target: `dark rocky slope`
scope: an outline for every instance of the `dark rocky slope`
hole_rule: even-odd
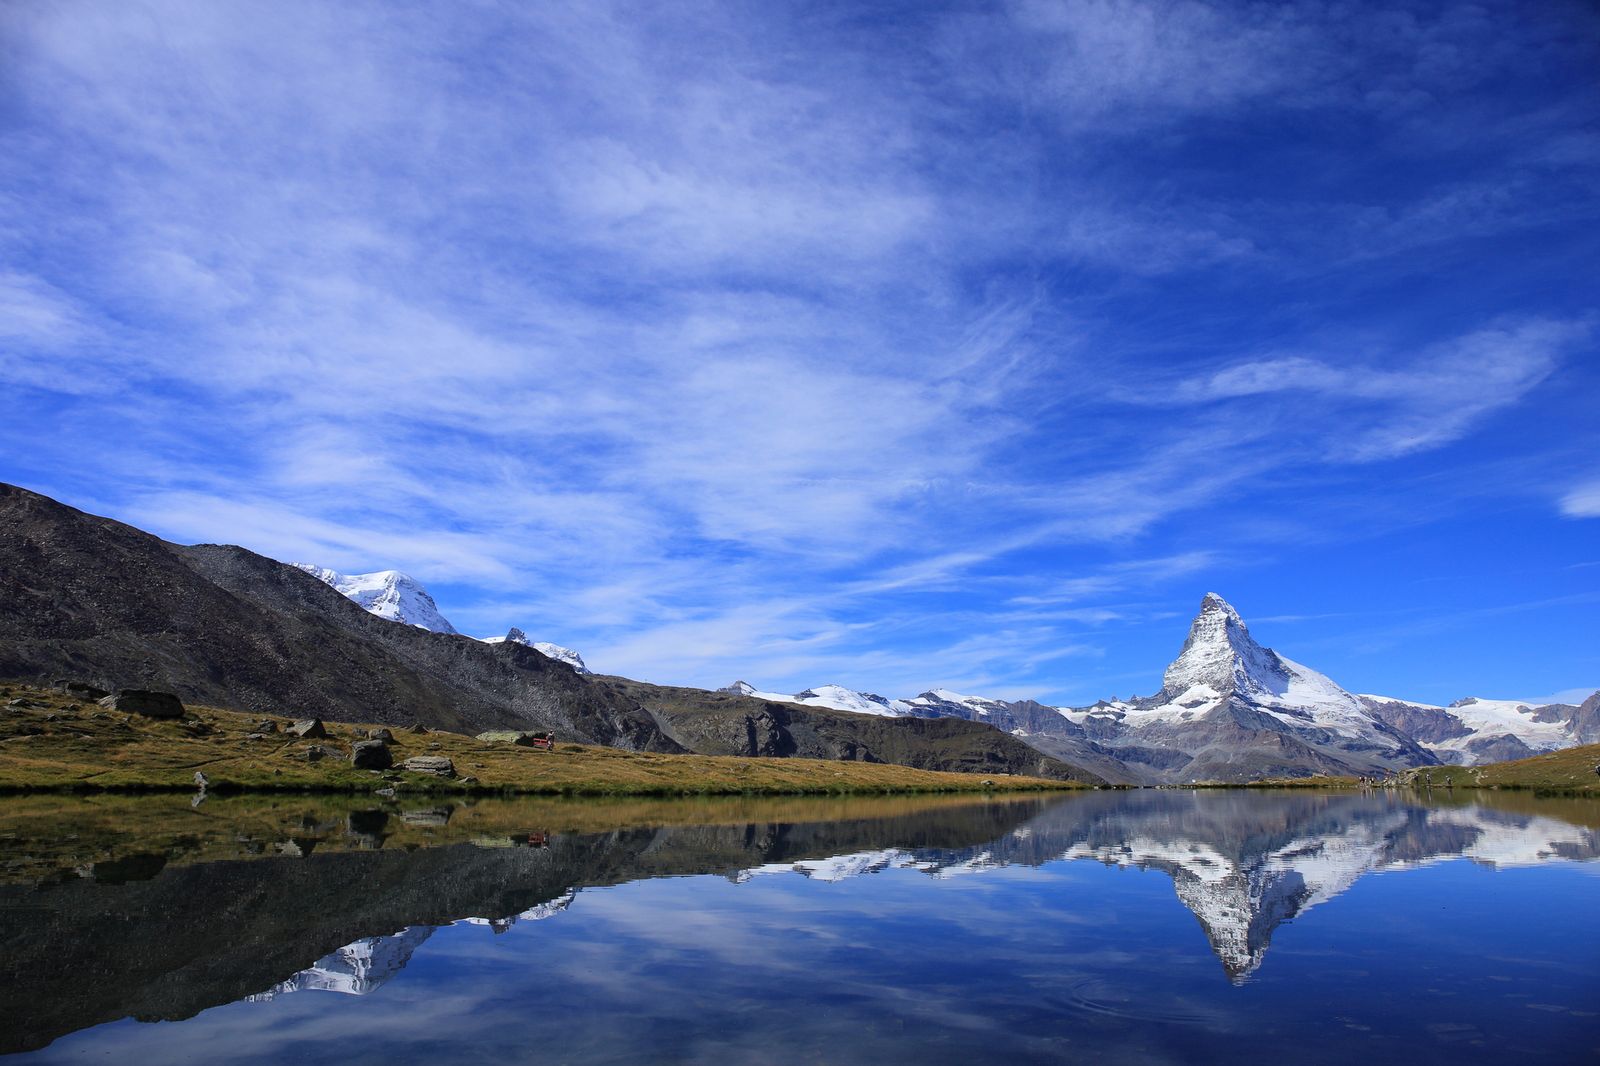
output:
[[[1098,779],[1038,753],[995,729],[971,723],[882,722],[853,714],[785,708],[733,696],[695,707],[661,694],[685,692],[616,679],[588,677],[517,642],[484,643],[465,636],[434,633],[374,616],[300,569],[233,546],[172,544],[127,525],[84,513],[24,489],[0,484],[0,678],[45,683],[65,676],[108,688],[160,688],[200,704],[335,720],[403,724],[414,721],[469,734],[491,729],[551,729],[567,740],[642,750],[715,754],[771,754],[887,762],[925,769],[1028,773],[1055,778]],[[782,718],[768,738],[762,731],[775,712]]]
[[[921,769],[937,769],[990,774],[1018,774],[1062,780],[1071,778],[1100,784],[1102,777],[1077,764],[1068,764],[986,724],[951,718],[890,718],[758,699],[729,693],[654,685],[608,676],[599,681],[646,707],[672,739],[697,752],[716,755],[779,756],[895,763]]]
[[[41,681],[70,676],[108,688],[149,687],[172,690],[186,701],[290,714],[401,724],[415,720],[468,733],[487,728],[552,728],[575,740],[649,750],[681,751],[636,704],[591,686],[571,669],[517,644],[486,645],[466,637],[439,635],[374,617],[306,573],[235,546],[177,546],[121,523],[85,514],[24,489],[0,485],[0,677]]]

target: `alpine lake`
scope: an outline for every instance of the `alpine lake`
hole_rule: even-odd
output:
[[[8,1063],[874,1063],[1600,1063],[1600,801],[1504,792],[1130,790],[1010,798],[934,797],[597,801],[524,799],[374,801],[301,796],[0,797],[0,1058]]]

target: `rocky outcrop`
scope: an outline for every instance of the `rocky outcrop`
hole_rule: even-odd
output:
[[[178,719],[183,717],[185,709],[180,699],[173,693],[139,689],[124,689],[113,695],[106,696],[99,700],[100,705],[120,712],[160,719]]]
[[[477,735],[474,739],[487,744],[506,744],[523,747],[536,747],[536,741],[543,740],[549,735],[545,732],[523,731],[488,731]]]
[[[354,768],[380,770],[387,769],[393,765],[393,755],[387,744],[380,740],[368,740],[355,743],[352,747],[350,760]]]
[[[444,777],[454,776],[455,770],[451,759],[444,756],[434,756],[425,755],[408,758],[400,765],[406,771]]]

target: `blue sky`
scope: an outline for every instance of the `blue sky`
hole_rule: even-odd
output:
[[[830,681],[904,697],[932,686],[1068,703],[1153,691],[1204,591],[1232,599],[1263,641],[1355,689],[1444,702],[1465,695],[1523,698],[1600,685],[1600,196],[1600,17],[1590,4],[1222,4],[1098,0],[980,4],[22,3],[0,10],[0,476],[181,541],[223,541],[350,571],[400,567],[425,582],[460,629],[487,635],[513,626],[580,649],[597,669],[665,682],[791,689]]]

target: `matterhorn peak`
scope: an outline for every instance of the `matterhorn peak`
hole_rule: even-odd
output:
[[[1164,687],[1169,697],[1174,698],[1191,689],[1203,686],[1222,696],[1234,693],[1255,693],[1273,691],[1286,676],[1286,670],[1274,653],[1256,643],[1236,610],[1221,596],[1213,592],[1205,594],[1179,656],[1165,671]]]

